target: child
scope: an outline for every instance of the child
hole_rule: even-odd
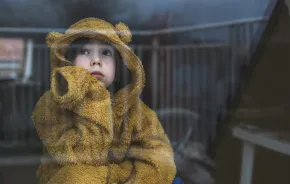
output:
[[[145,80],[143,67],[138,58],[127,45],[131,40],[131,33],[127,26],[121,22],[115,26],[107,22],[96,18],[86,18],[75,23],[64,33],[50,33],[47,38],[47,43],[51,50],[51,89],[42,96],[36,106],[32,117],[38,134],[44,145],[45,157],[51,159],[42,159],[37,175],[40,183],[66,184],[103,184],[120,183],[149,184],[172,183],[176,172],[172,147],[155,113],[138,98],[143,89]],[[130,72],[131,76],[130,84],[110,92],[115,83],[120,82],[120,70],[123,63]]]

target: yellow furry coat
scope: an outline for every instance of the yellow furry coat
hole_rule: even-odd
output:
[[[44,145],[44,154],[37,172],[37,176],[40,184],[111,184],[115,183],[154,184],[171,184],[176,174],[176,167],[174,161],[174,154],[170,143],[155,113],[140,100],[139,96],[143,89],[145,80],[143,67],[139,59],[127,45],[131,40],[131,32],[125,24],[121,23],[114,26],[107,22],[96,18],[86,18],[75,23],[64,33],[50,33],[47,37],[47,43],[51,51],[51,88],[39,100],[34,110],[32,117],[38,134]],[[131,73],[132,83],[121,89],[112,97],[106,89],[100,85],[97,79],[86,70],[71,64],[64,56],[65,51],[70,43],[81,37],[100,39],[113,45],[119,52],[124,63]]]

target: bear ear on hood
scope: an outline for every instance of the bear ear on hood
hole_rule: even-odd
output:
[[[115,28],[120,39],[126,44],[129,44],[127,43],[131,42],[132,36],[131,32],[128,26],[121,22],[119,22],[119,23],[115,25]]]
[[[55,42],[57,40],[64,34],[56,32],[52,32],[48,34],[46,38],[46,42],[49,48],[51,48],[51,47]]]

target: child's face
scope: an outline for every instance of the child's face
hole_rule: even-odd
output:
[[[73,62],[74,65],[79,66],[86,69],[93,75],[97,78],[98,78],[102,85],[107,88],[107,87],[111,85],[114,80],[116,67],[116,55],[114,47],[112,46],[97,40],[91,40],[86,44],[85,44],[79,49]]]

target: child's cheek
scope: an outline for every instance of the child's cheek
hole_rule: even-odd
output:
[[[74,61],[73,64],[76,66],[83,67],[81,68],[88,69],[89,64],[88,63],[88,59],[78,56]]]

